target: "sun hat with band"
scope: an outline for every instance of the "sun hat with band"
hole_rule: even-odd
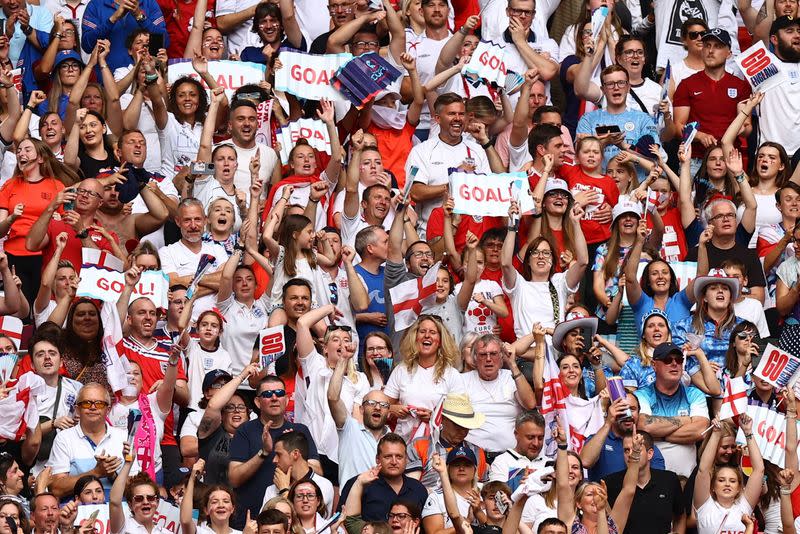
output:
[[[572,330],[587,327],[591,328],[591,338],[597,333],[598,325],[598,318],[588,316],[580,312],[573,311],[567,314],[564,320],[555,326],[552,337],[552,347],[560,353],[563,352],[562,344],[568,332]],[[588,346],[593,341],[590,339],[583,342]]]
[[[468,395],[464,394],[448,394],[445,399],[442,406],[442,415],[459,426],[470,430],[480,428],[486,420],[486,415],[475,411]]]
[[[694,283],[694,297],[696,302],[701,302],[706,288],[712,284],[721,283],[726,285],[730,288],[731,294],[731,301],[735,303],[739,296],[739,279],[727,276],[722,269],[711,269],[707,276],[703,276],[695,278]]]

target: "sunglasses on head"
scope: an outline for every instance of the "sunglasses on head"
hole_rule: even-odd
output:
[[[283,389],[279,389],[275,390],[267,390],[260,393],[259,397],[268,399],[274,397],[281,398],[286,396],[286,391]]]
[[[326,332],[327,333],[331,333],[335,331],[342,331],[350,333],[352,331],[352,327],[347,325],[332,324],[327,327]]]
[[[133,496],[133,501],[136,503],[141,503],[145,501],[145,500],[150,503],[153,503],[157,501],[159,497],[155,494],[151,494],[145,495],[139,494]]]

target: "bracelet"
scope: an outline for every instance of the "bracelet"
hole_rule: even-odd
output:
[[[745,436],[743,436],[747,439],[745,440],[749,440],[753,438],[753,434],[751,433],[749,434],[745,434]]]
[[[466,36],[470,35],[469,34],[468,30],[465,30],[465,26],[463,26],[458,30],[462,35]]]
[[[780,490],[780,494],[783,495],[788,496],[792,494],[790,487],[781,487]]]
[[[280,495],[284,494],[289,492],[289,488],[283,488],[277,493]]]
[[[484,150],[488,150],[489,147],[493,146],[491,139],[484,144],[481,144],[481,146]]]
[[[63,38],[63,34],[59,32],[55,32],[57,33],[54,33],[54,38],[62,39]]]
[[[510,232],[518,232],[519,222],[520,221],[516,220],[512,222],[509,222],[507,226],[507,230]]]
[[[29,110],[33,113],[35,113],[36,109],[34,106],[30,105],[26,105],[25,108],[25,109]]]
[[[558,449],[566,451],[568,447],[567,443],[561,444],[560,443],[557,445]]]
[[[520,371],[516,374],[512,374],[512,378],[513,380],[517,380],[518,378],[523,377],[523,373]]]
[[[310,202],[315,203],[319,203],[319,199],[310,199],[309,198]],[[288,202],[288,199],[287,200]]]
[[[746,177],[746,173],[742,172],[735,176],[735,178],[736,182],[740,184],[743,183]]]

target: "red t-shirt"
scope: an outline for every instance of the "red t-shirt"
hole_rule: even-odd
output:
[[[480,239],[484,232],[492,228],[501,227],[503,224],[502,218],[496,217],[483,217],[466,215],[462,215],[454,237],[456,249],[460,251],[465,247],[465,243],[467,232],[470,231]],[[443,236],[444,219],[443,207],[434,208],[429,218],[427,225],[427,231],[426,235],[428,240],[441,237]]]
[[[65,231],[68,235],[67,244],[62,254],[61,259],[70,261],[73,265],[79,274],[82,263],[82,245],[81,240],[76,237],[76,233],[73,227],[62,221],[51,220],[48,227],[47,232],[49,239],[48,245],[43,249],[43,264],[46,265],[52,257],[55,251],[56,236]],[[92,240],[99,249],[107,252],[112,253],[111,243],[97,231],[93,230],[89,230],[89,235]],[[108,228],[107,230],[118,244],[120,238],[112,231]],[[95,224],[100,225],[101,223],[95,219]]]
[[[662,218],[665,227],[664,234],[662,241],[662,247],[660,251],[661,257],[669,262],[676,261],[682,261],[685,259],[688,249],[683,228],[679,208],[668,208]],[[647,221],[648,228],[652,229],[652,218],[648,216]]]
[[[584,207],[586,213],[581,221],[581,225],[587,244],[596,244],[606,241],[611,237],[610,224],[601,224],[592,219],[593,213],[601,204],[606,203],[613,207],[618,203],[619,191],[614,180],[607,175],[599,178],[590,176],[583,171],[580,166],[563,165],[560,169],[560,173],[567,182],[573,196],[588,189],[595,191],[600,194],[595,203]]]
[[[730,124],[737,116],[737,103],[747,99],[751,94],[751,87],[747,82],[727,72],[719,81],[712,80],[703,70],[685,79],[678,86],[673,97],[673,107],[690,107],[688,122],[698,121],[700,132],[709,134],[720,140]],[[692,158],[702,158],[705,153],[705,149],[700,142],[695,141],[692,145]]]
[[[168,363],[170,351],[170,346],[166,344],[157,342],[153,348],[144,347],[130,337],[126,337],[116,345],[120,356],[125,356],[129,361],[137,363],[140,367],[142,375],[142,392],[148,392],[154,383],[163,379]],[[174,433],[174,415],[172,411],[165,420],[164,435],[161,445],[177,445]],[[177,380],[188,380],[184,367],[183,362],[179,360],[177,372]]]
[[[397,180],[398,186],[401,190],[405,187],[405,164],[409,153],[413,145],[412,140],[413,135],[416,128],[407,123],[402,130],[387,129],[381,128],[372,123],[366,131],[373,134],[376,138],[382,161],[385,170],[392,172]]]
[[[500,338],[507,342],[512,343],[518,339],[514,332],[514,327],[513,310],[508,296],[504,291],[503,296],[505,304],[509,312],[508,316],[504,318],[496,317],[501,330]],[[480,279],[485,280],[491,280],[496,282],[502,286],[502,269],[492,270],[487,266],[483,271]]]
[[[12,224],[4,245],[4,250],[16,256],[26,256],[39,255],[41,252],[31,252],[26,249],[25,240],[31,228],[38,218],[44,212],[55,197],[65,186],[59,181],[54,178],[45,178],[35,183],[30,183],[19,177],[12,177],[0,189],[0,208],[7,210],[9,215],[13,212],[16,205],[20,203],[24,204],[24,210],[21,216]]]
[[[163,14],[169,38],[169,46],[167,50],[169,58],[180,58],[184,57],[184,51],[187,44],[192,25],[195,6],[196,3],[189,0],[156,0]],[[208,0],[206,11],[206,20],[211,22],[212,26],[216,28],[216,22],[214,17],[216,0]]]

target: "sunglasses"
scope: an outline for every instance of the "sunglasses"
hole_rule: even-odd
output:
[[[84,400],[76,403],[77,406],[84,409],[95,408],[106,409],[109,405],[109,403],[103,400]]]
[[[286,396],[286,391],[283,389],[278,389],[276,390],[270,390],[264,391],[259,394],[259,397],[268,399],[274,397],[281,398]]]
[[[157,501],[159,497],[155,494],[151,494],[145,495],[140,494],[132,496],[135,503],[142,503],[146,500],[149,503],[153,503]]]
[[[686,33],[690,40],[695,40],[701,37],[702,37],[705,32],[706,31],[690,31]]]
[[[737,338],[743,340],[750,338],[755,338],[756,336],[757,335],[753,332],[749,331],[742,331],[738,333],[737,334]]]
[[[672,365],[673,363],[677,363],[680,365],[682,365],[684,361],[684,357],[682,356],[671,355],[659,361],[666,365]]]
[[[326,332],[327,333],[331,333],[335,331],[341,331],[348,332],[348,333],[352,331],[352,327],[347,325],[332,324],[327,327]]]
[[[366,400],[361,403],[365,406],[374,407],[379,407],[383,409],[389,409],[391,405],[387,402],[383,401],[378,401],[371,399],[370,400]]]

